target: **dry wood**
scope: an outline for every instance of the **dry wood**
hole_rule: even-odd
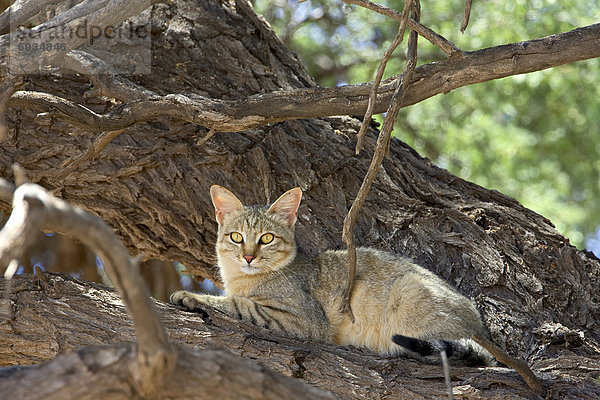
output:
[[[173,94],[149,98],[123,104],[104,114],[100,114],[78,104],[57,96],[31,91],[17,91],[9,101],[9,106],[29,108],[42,111],[52,110],[52,115],[93,132],[119,130],[140,122],[155,120],[161,117],[170,117],[183,121],[192,122],[220,132],[235,132],[271,123],[294,119],[340,115],[359,115],[365,113],[372,84],[359,84],[332,88],[297,89],[259,94],[231,101],[179,94]],[[416,69],[410,86],[401,105],[405,107],[441,93],[446,93],[460,87],[513,75],[531,72],[585,59],[600,57],[600,23],[564,33],[518,43],[493,47],[472,52],[463,52],[460,57],[453,57],[443,62],[423,65]],[[394,77],[382,83],[374,108],[373,113],[385,112],[398,85]]]
[[[375,79],[372,85],[366,109],[361,127],[357,134],[356,154],[359,154],[363,147],[364,137],[369,126],[373,115],[373,111],[378,92],[388,60],[401,42],[404,37],[407,20],[409,16],[409,12],[413,6],[414,0],[406,0],[401,16],[400,24],[396,36],[390,45],[386,50],[378,67]],[[351,265],[355,264],[355,255],[350,255]]]
[[[64,169],[61,173],[57,174],[54,179],[59,181],[65,178],[70,173],[76,169],[83,163],[92,159],[106,147],[110,142],[112,140],[124,131],[124,129],[113,131],[103,132],[96,138],[84,153],[76,157],[73,157],[63,162],[62,166]]]
[[[128,79],[118,74],[116,70],[110,65],[101,59],[91,54],[81,50],[72,50],[65,55],[65,57],[57,61],[57,65],[71,71],[87,76],[93,84],[95,88],[95,92],[87,93],[86,96],[91,97],[99,94],[100,95],[124,101],[129,101],[156,96],[156,93],[132,82]]]
[[[47,7],[48,7],[56,4],[63,0],[39,0],[35,1],[20,0],[16,0],[6,9],[0,14],[0,34],[8,33],[13,27],[13,29],[22,25],[42,11]]]
[[[232,396],[246,395],[250,398],[260,398],[260,389],[276,386],[271,391],[285,390],[288,380],[274,375],[254,362],[244,362],[230,353],[259,362],[270,370],[326,390],[343,399],[418,399],[447,398],[447,389],[442,366],[425,364],[399,357],[382,357],[366,351],[298,340],[278,335],[270,331],[247,325],[214,312],[203,315],[183,311],[159,301],[155,304],[161,314],[171,338],[177,345],[178,357],[176,372],[163,390],[174,396],[198,392],[197,398],[209,398],[209,389]],[[101,393],[108,382],[116,383],[115,387],[126,388],[124,396],[131,394],[131,388],[126,384],[124,370],[135,359],[127,345],[113,346],[104,354],[96,347],[75,351],[85,345],[109,345],[131,340],[134,334],[125,306],[114,291],[102,285],[81,281],[64,274],[45,274],[45,278],[34,276],[19,276],[14,278],[11,305],[14,311],[14,319],[0,321],[0,360],[3,365],[17,364],[24,365],[52,359],[61,352],[73,352],[45,366],[22,369],[0,369],[0,393],[7,393],[8,388],[25,397],[8,397],[23,399],[43,399],[51,385],[38,384],[36,391],[27,390],[28,385],[17,384],[27,370],[39,370],[26,381],[61,382],[59,367],[71,365],[88,380],[78,383],[75,378],[69,381],[74,390],[90,390],[89,398]],[[593,372],[600,373],[599,358],[584,358],[566,350],[562,345],[555,343],[548,347],[562,353],[563,365],[554,359],[536,363],[535,368],[542,368],[549,398],[591,398],[600,395],[600,385],[594,383]],[[515,372],[506,368],[477,368],[451,367],[450,372],[454,387],[454,396],[463,400],[484,399],[538,399]],[[302,398],[302,393],[313,394],[303,384],[292,398]],[[105,372],[94,378],[90,371],[97,370],[100,364],[106,367]],[[576,365],[569,373],[562,368],[565,364]],[[0,291],[7,281],[0,279]],[[281,385],[272,385],[268,380],[274,380]]]
[[[348,273],[341,311],[348,314],[353,323],[354,321],[351,306],[351,296],[355,278],[356,268],[356,248],[354,240],[354,228],[360,212],[385,156],[388,152],[394,124],[415,69],[417,61],[417,42],[418,36],[415,31],[411,31],[409,37],[406,66],[400,83],[393,96],[381,129],[369,168],[349,211],[344,221],[342,232],[342,239],[346,245],[349,257]],[[420,17],[420,1],[407,1],[408,10],[417,21]],[[361,127],[361,131],[365,126],[366,118]]]
[[[460,30],[463,34],[466,29],[467,28],[470,16],[472,4],[472,0],[466,0],[465,3],[465,9],[462,22],[461,23],[461,24]]]
[[[344,0],[345,3],[357,5],[387,16],[392,18],[401,23],[405,23],[412,30],[416,32],[423,37],[439,48],[448,56],[461,51],[455,45],[439,34],[410,17],[407,19],[403,18],[404,12],[400,13],[393,9],[377,3],[372,2],[369,0]]]
[[[530,388],[540,395],[543,395],[544,391],[542,384],[540,381],[531,370],[528,365],[521,360],[511,356],[490,341],[484,338],[473,336],[472,339],[487,350],[500,362],[511,367],[521,375]]]
[[[216,278],[214,266],[215,221],[207,190],[213,183],[240,188],[246,203],[266,204],[288,188],[299,185],[306,191],[295,236],[301,248],[310,253],[341,246],[339,227],[371,161],[367,154],[356,155],[350,139],[361,122],[349,117],[290,121],[264,126],[278,121],[327,115],[364,114],[370,85],[318,89],[294,56],[286,50],[246,1],[229,2],[176,0],[153,7],[153,74],[134,78],[136,84],[160,96],[120,105],[90,92],[90,76],[30,76],[7,108],[8,136],[0,147],[0,176],[12,177],[11,165],[20,162],[29,178],[61,197],[103,217],[134,253],[183,262],[195,276]],[[515,200],[461,180],[432,165],[401,142],[391,139],[389,159],[384,159],[356,225],[355,242],[400,253],[433,270],[477,302],[494,341],[513,355],[526,360],[543,379],[550,398],[597,398],[600,337],[598,330],[600,263],[591,255],[575,250],[544,218],[520,206]],[[159,305],[172,339],[190,345],[223,344],[239,355],[256,359],[275,370],[330,390],[344,398],[424,398],[444,397],[446,392],[440,366],[426,366],[412,361],[383,358],[356,350],[299,343],[212,314],[205,326],[200,317]],[[66,278],[64,285],[53,278],[13,279],[13,319],[0,321],[0,358],[10,364],[29,364],[53,358],[60,349],[73,350],[85,345],[131,340],[134,331],[115,293]],[[458,53],[442,63],[416,68],[403,105],[473,83],[598,56],[599,24],[546,38],[474,52]],[[517,374],[507,369],[451,369],[456,398],[535,398]],[[127,128],[98,154],[60,181],[53,180],[65,160],[83,154],[99,132]],[[385,112],[398,85],[392,80],[382,82],[374,112]],[[234,134],[217,134],[200,146],[195,143],[210,132],[203,125],[218,131],[251,129]],[[155,106],[177,97],[168,94],[186,93],[181,102],[167,110]],[[365,153],[373,150],[377,138],[371,129],[365,138]],[[146,120],[125,115],[137,106]],[[246,116],[264,116],[248,121]],[[28,97],[24,93],[46,93]]]
[[[143,394],[150,394],[159,388],[165,379],[169,379],[176,356],[169,343],[165,329],[150,299],[150,294],[139,274],[137,261],[130,257],[127,250],[103,221],[83,210],[74,208],[47,193],[43,188],[33,184],[23,184],[17,188],[12,196],[13,211],[0,232],[0,265],[7,265],[9,261],[21,258],[21,253],[26,250],[37,237],[37,233],[42,229],[69,235],[78,238],[93,249],[102,259],[108,274],[130,311],[135,325],[138,343],[137,350],[137,367],[131,371],[134,376],[134,382],[138,391]]]

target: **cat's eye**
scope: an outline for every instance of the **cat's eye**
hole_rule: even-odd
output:
[[[243,242],[243,235],[238,232],[233,232],[229,234],[230,238],[234,243],[238,243],[239,244]]]
[[[261,244],[268,244],[272,242],[274,238],[274,235],[270,233],[265,233],[260,237],[259,242]]]

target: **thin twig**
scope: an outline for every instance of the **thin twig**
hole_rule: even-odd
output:
[[[133,320],[138,341],[138,359],[137,368],[132,372],[136,386],[143,398],[155,391],[168,376],[175,364],[176,353],[169,343],[167,333],[152,301],[147,287],[139,274],[137,260],[131,257],[126,249],[106,223],[86,211],[73,207],[49,194],[40,186],[33,184],[25,184],[18,187],[13,193],[13,210],[7,222],[0,232],[0,265],[6,265],[6,261],[19,258],[21,253],[37,238],[39,232],[42,228],[76,237],[96,252],[103,261],[105,269],[126,305]]]
[[[353,323],[354,319],[351,307],[351,296],[354,283],[356,268],[356,247],[354,241],[353,232],[358,216],[384,158],[388,149],[394,124],[399,111],[402,107],[403,100],[415,69],[417,61],[417,43],[418,35],[411,30],[409,37],[406,66],[400,84],[397,89],[388,108],[384,122],[378,137],[373,157],[368,170],[354,201],[344,221],[342,233],[342,239],[346,245],[349,258],[347,280],[344,292],[341,312],[347,313]],[[413,14],[417,20],[420,16],[420,1],[416,0],[413,4]]]
[[[214,129],[211,129],[203,138],[198,140],[196,144],[196,146],[200,146],[202,145],[210,139],[216,132]]]
[[[419,22],[409,17],[406,21],[407,27],[417,32],[419,35],[424,37],[434,45],[439,48],[448,56],[449,56],[462,51],[448,40],[431,29],[423,25]],[[393,9],[377,3],[372,2],[369,0],[343,0],[344,2],[360,6],[376,12],[394,19],[399,22],[402,22],[404,18],[403,14]]]
[[[367,107],[360,130],[357,135],[357,141],[355,149],[356,154],[358,155],[363,146],[364,137],[372,119],[373,111],[379,88],[388,60],[397,47],[402,42],[404,35],[408,16],[408,12],[414,0],[406,0],[402,14],[402,18],[397,34],[392,43],[387,49],[384,54],[377,70],[376,76],[370,91]]]
[[[60,166],[65,169],[51,179],[53,181],[62,180],[84,162],[93,158],[98,154],[115,138],[126,129],[114,130],[116,131],[103,132],[97,136],[83,154],[75,157],[71,157]]]
[[[499,361],[514,369],[518,373],[519,373],[529,387],[538,394],[542,395],[544,391],[542,383],[535,375],[526,363],[518,359],[511,356],[492,342],[484,338],[473,336],[471,339],[488,351]]]
[[[445,350],[441,350],[440,355],[443,367],[444,373],[445,383],[447,387],[448,393],[448,398],[449,400],[453,400],[454,399],[453,395],[453,391],[450,373],[450,368],[447,355]]]
[[[472,1],[473,0],[466,0],[464,14],[460,29],[461,33],[464,33],[468,25],[469,20],[471,11]]]

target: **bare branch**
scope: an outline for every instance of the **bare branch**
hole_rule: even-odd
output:
[[[355,279],[356,265],[356,249],[354,241],[353,231],[359,214],[381,165],[384,157],[387,153],[393,128],[402,103],[416,66],[417,58],[417,42],[418,36],[415,31],[410,31],[409,38],[406,67],[399,86],[396,90],[386,114],[383,125],[379,134],[371,163],[354,201],[344,221],[342,233],[342,239],[346,245],[349,258],[347,279],[341,311],[347,313],[352,321],[354,321],[351,309],[351,294]],[[420,19],[420,1],[416,0],[413,4],[411,12],[415,19]]]
[[[49,94],[17,91],[9,101],[9,106],[28,107],[44,111],[53,110],[57,116],[91,131],[112,131],[125,128],[137,122],[151,120],[165,116],[195,123],[220,132],[240,131],[270,123],[294,119],[342,115],[360,115],[365,113],[372,84],[359,84],[328,88],[317,88],[286,90],[254,95],[241,100],[229,101],[210,99],[199,96],[170,95],[153,97],[127,103],[117,107],[106,114],[97,114],[85,107]],[[527,73],[581,60],[600,57],[600,23],[548,37],[457,54],[443,62],[423,65],[416,69],[401,106],[405,107],[441,93],[446,93],[460,87],[513,75]],[[382,82],[374,108],[374,113],[385,112],[398,85],[394,77]]]
[[[51,179],[54,181],[63,180],[67,175],[74,171],[82,163],[91,159],[101,152],[112,140],[124,131],[124,129],[113,131],[103,132],[96,137],[92,143],[84,153],[78,156],[70,158],[61,165],[64,169],[63,171]]]
[[[13,211],[0,233],[0,265],[6,265],[9,260],[18,259],[21,253],[36,236],[37,232],[42,228],[76,237],[95,251],[101,258],[108,274],[124,301],[134,321],[138,343],[138,368],[133,371],[138,389],[147,395],[161,385],[162,381],[170,372],[175,362],[176,354],[169,343],[166,331],[151,300],[149,292],[138,271],[138,262],[130,257],[128,251],[120,242],[109,227],[100,219],[85,211],[71,206],[47,193],[43,188],[33,184],[23,184],[16,189],[13,196]]]
[[[496,359],[512,368],[521,375],[529,387],[537,393],[542,395],[544,391],[542,384],[525,362],[511,356],[497,346],[492,342],[483,338],[473,336],[471,339],[480,345],[492,354]]]
[[[429,28],[409,17],[406,23],[410,29],[416,31],[419,35],[424,37],[434,45],[438,47],[448,56],[461,51],[456,46],[445,38]],[[394,19],[397,21],[402,23],[403,19],[403,14],[391,8],[372,2],[369,0],[344,0],[346,3],[358,5]]]
[[[5,34],[9,32],[11,27],[17,27],[22,25],[47,7],[54,5],[62,1],[63,0],[40,0],[34,1],[22,0],[18,0],[0,14],[0,34]]]
[[[403,39],[405,31],[408,16],[408,12],[413,3],[413,0],[406,0],[405,3],[402,14],[402,18],[396,36],[384,54],[377,70],[376,76],[370,91],[367,109],[364,115],[362,124],[357,136],[357,142],[355,152],[358,155],[363,146],[363,142],[366,131],[370,124],[377,95],[378,90],[389,58]]]
[[[159,0],[85,0],[72,8],[50,20],[29,30],[25,29],[0,36],[0,65],[10,66],[12,74],[24,73],[31,70],[33,63],[41,68],[42,66],[56,64],[69,51],[74,49],[89,40],[88,35],[68,35],[68,40],[64,41],[64,49],[57,50],[53,48],[46,50],[42,50],[33,58],[31,53],[11,52],[11,43],[16,43],[28,37],[33,38],[38,42],[52,42],[57,32],[75,32],[84,22],[89,26],[104,27],[117,25],[125,20],[142,12]]]
[[[461,33],[464,33],[468,25],[471,9],[472,4],[472,0],[466,0],[465,5],[465,9],[463,18],[460,29]]]
[[[154,92],[139,85],[138,85],[119,75],[113,67],[101,59],[89,53],[79,50],[71,50],[57,65],[87,76],[101,95],[123,101],[128,101],[151,97],[158,95]]]

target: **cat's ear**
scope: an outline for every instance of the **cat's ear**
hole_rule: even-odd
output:
[[[300,188],[295,188],[286,192],[277,199],[270,207],[266,213],[273,213],[284,219],[290,227],[294,225],[297,219],[297,212],[302,196],[302,192]]]
[[[222,223],[226,215],[243,210],[243,205],[237,197],[227,189],[218,185],[213,185],[210,189],[210,193],[213,205],[215,206],[216,219],[219,224]]]

